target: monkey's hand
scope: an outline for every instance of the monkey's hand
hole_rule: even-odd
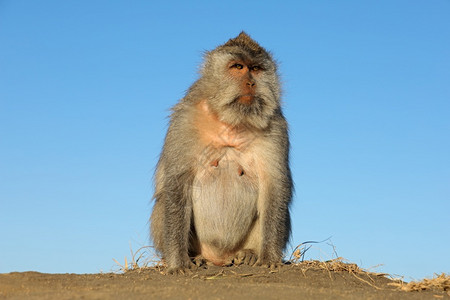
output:
[[[260,266],[265,268],[269,268],[271,271],[278,270],[283,266],[281,259],[276,260],[262,259],[258,259],[255,264],[255,266]]]
[[[187,267],[169,267],[167,270],[166,274],[171,275],[189,275],[193,273],[193,270],[198,268],[197,266],[192,263]]]
[[[173,266],[169,265],[167,269],[166,274],[173,275],[187,275],[192,274],[192,270],[196,269],[199,267],[196,265],[188,258],[188,259],[183,261],[183,263]]]
[[[188,268],[176,267],[174,268],[169,268],[166,273],[166,274],[171,275],[188,275],[192,274],[192,270]]]

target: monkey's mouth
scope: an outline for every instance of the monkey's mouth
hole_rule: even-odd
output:
[[[255,95],[251,94],[244,94],[246,95],[242,95],[238,97],[237,96],[237,101],[238,101],[243,104],[247,105],[251,105],[255,97]]]
[[[261,114],[264,109],[265,102],[263,98],[255,95],[241,95],[237,97],[227,105],[231,108],[245,115],[252,115],[256,114],[257,115]]]

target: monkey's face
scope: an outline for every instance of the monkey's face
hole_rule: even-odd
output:
[[[256,55],[237,47],[229,47],[208,53],[203,71],[203,77],[207,82],[208,88],[207,99],[211,108],[218,116],[223,121],[233,126],[242,124],[252,126],[258,128],[265,128],[268,124],[271,117],[279,106],[280,92],[280,86],[275,64],[267,52]]]
[[[254,65],[250,63],[238,60],[232,60],[228,65],[228,70],[229,76],[235,80],[237,85],[241,92],[239,96],[233,100],[241,105],[241,103],[244,107],[251,106],[253,101],[255,100],[256,88],[256,81],[260,75],[262,71],[262,67],[258,65]]]

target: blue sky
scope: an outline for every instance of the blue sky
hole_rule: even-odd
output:
[[[196,78],[203,51],[213,48],[244,30],[273,53],[280,65],[284,94],[284,112],[290,124],[292,168],[296,189],[292,211],[293,227],[292,246],[311,240],[319,241],[330,237],[338,255],[367,268],[381,264],[376,270],[405,276],[407,281],[450,271],[450,20],[450,1],[276,1],[264,3],[260,1],[43,1],[0,1],[0,272],[25,271],[86,273],[113,270],[115,266],[113,259],[130,258],[129,244],[135,249],[148,244],[148,218],[151,211],[152,176],[167,127],[169,108],[177,102]],[[330,259],[334,253],[332,247],[324,243],[314,245],[306,257],[317,259]]]

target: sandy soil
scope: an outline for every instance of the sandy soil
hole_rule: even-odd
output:
[[[157,299],[312,299],[450,299],[448,291],[437,291],[429,290],[417,292],[405,292],[390,284],[395,282],[381,275],[377,275],[372,273],[332,270],[315,266],[302,264],[283,266],[280,270],[274,271],[258,267],[241,266],[237,267],[210,267],[198,270],[189,275],[164,275],[164,268],[150,268],[128,271],[122,274],[109,273],[103,274],[46,274],[35,272],[31,272],[0,274],[0,299]]]

